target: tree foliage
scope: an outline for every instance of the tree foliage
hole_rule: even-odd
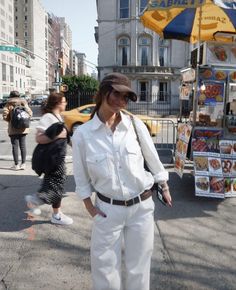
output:
[[[63,83],[68,85],[69,89],[69,92],[73,92],[77,91],[81,92],[92,91],[96,91],[98,90],[99,82],[95,79],[92,77],[85,75],[81,75],[83,76],[63,76],[62,81],[63,79]]]

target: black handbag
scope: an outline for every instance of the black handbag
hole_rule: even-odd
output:
[[[151,189],[152,191],[156,191],[156,195],[158,200],[164,205],[167,206],[167,203],[163,195],[163,191],[161,186],[157,183],[154,183],[153,187]],[[134,119],[132,115],[131,114],[131,119],[135,133],[137,137],[137,140],[139,144],[144,160],[144,166],[146,170],[150,172],[146,163],[142,149],[142,148],[139,136],[137,132],[137,131]]]

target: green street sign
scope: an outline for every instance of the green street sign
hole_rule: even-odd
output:
[[[13,52],[21,52],[21,48],[19,47],[12,46],[8,46],[0,45],[0,51]]]

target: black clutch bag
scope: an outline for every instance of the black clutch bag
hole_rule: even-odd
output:
[[[157,199],[164,205],[167,206],[167,203],[163,195],[163,191],[161,186],[157,183],[152,187],[152,189],[155,193],[156,192]]]

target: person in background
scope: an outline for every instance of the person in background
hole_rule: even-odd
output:
[[[64,189],[66,179],[65,156],[66,155],[67,137],[68,131],[64,128],[63,128],[62,132],[52,139],[47,136],[45,132],[49,128],[54,124],[60,122],[64,122],[60,114],[65,110],[67,104],[66,99],[62,93],[54,93],[48,96],[47,102],[43,108],[43,115],[39,122],[38,126],[35,128],[37,129],[36,136],[36,142],[40,144],[48,144],[53,142],[59,139],[65,139],[64,146],[65,147],[59,150],[63,150],[64,154],[63,158],[61,158],[60,164],[53,171],[44,174],[44,176],[41,187],[37,194],[27,195],[25,198],[27,205],[30,209],[32,214],[39,215],[42,211],[37,207],[46,203],[52,205],[53,213],[50,221],[54,224],[65,225],[69,225],[73,223],[73,219],[69,217],[62,213],[61,208],[61,204],[62,198],[65,192]]]
[[[118,290],[122,288],[121,267],[122,240],[124,239],[125,260],[125,282],[124,289],[131,290],[149,290],[150,285],[150,267],[154,235],[154,203],[152,197],[152,188],[155,182],[161,183],[164,197],[168,205],[172,205],[171,197],[167,183],[168,173],[161,163],[151,137],[144,123],[134,116],[135,126],[139,135],[141,150],[131,118],[121,111],[126,107],[129,100],[136,101],[137,97],[130,87],[130,81],[124,74],[112,73],[104,77],[100,85],[96,98],[96,105],[90,121],[78,127],[72,137],[73,161],[73,167],[77,195],[82,199],[87,210],[93,219],[93,224],[91,242],[91,263],[93,290]],[[95,205],[91,200],[92,192],[96,192]],[[150,171],[145,170],[144,163],[144,158]]]
[[[11,168],[13,170],[24,170],[26,167],[26,137],[29,132],[29,128],[25,128],[19,129],[14,128],[11,123],[11,114],[13,110],[16,106],[23,106],[31,118],[32,116],[32,111],[29,106],[26,100],[21,98],[20,99],[20,95],[18,91],[11,91],[9,97],[9,98],[3,110],[3,119],[8,122],[8,133],[11,141],[14,164]],[[20,147],[21,157],[21,164],[19,164],[19,160],[18,153]]]

